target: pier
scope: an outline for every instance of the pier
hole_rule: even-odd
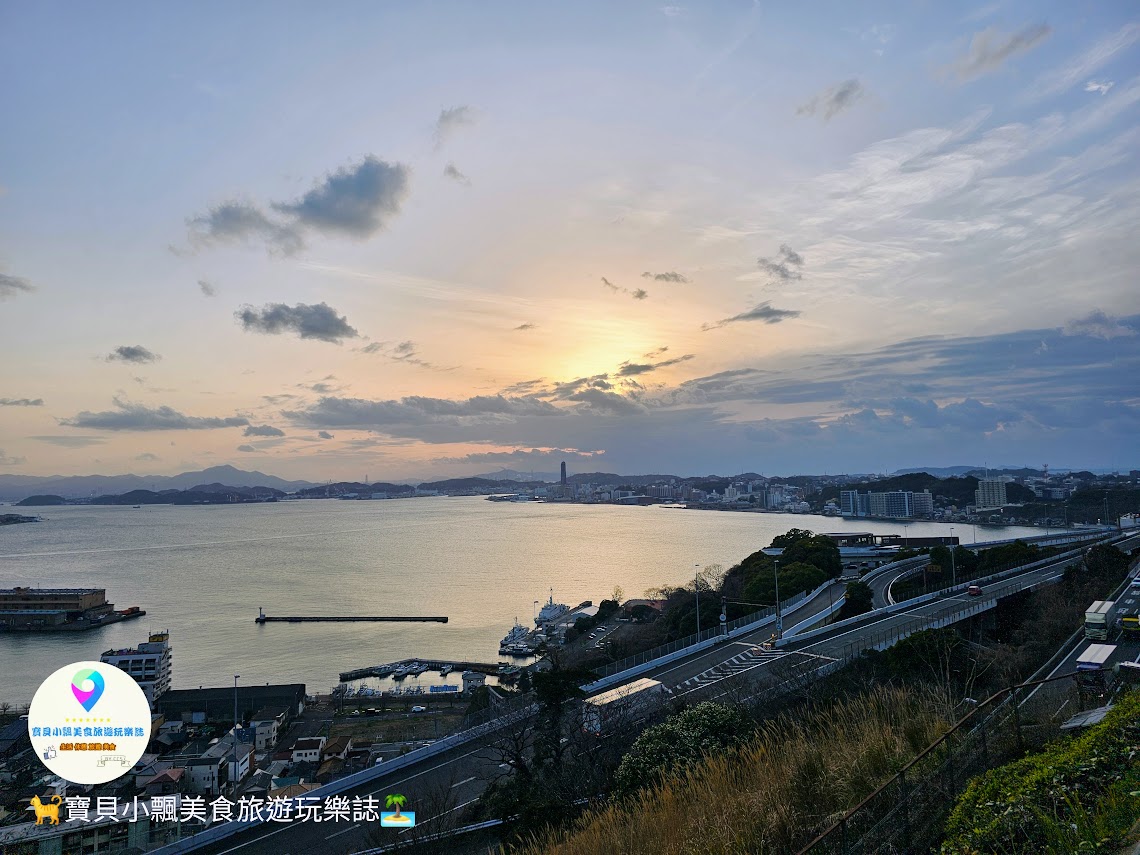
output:
[[[407,659],[396,662],[361,668],[339,673],[339,682],[349,682],[370,677],[386,677],[392,675],[398,667],[410,665],[414,663],[427,666],[427,671],[439,671],[446,666],[451,666],[451,670],[457,673],[465,671],[472,671],[492,675],[498,675],[500,663],[487,663],[460,661],[451,661],[428,659]]]
[[[291,623],[314,622],[430,622],[447,623],[449,619],[447,616],[270,616],[264,614],[263,609],[259,609],[259,616],[254,620],[258,624],[264,624],[270,622],[286,622]]]

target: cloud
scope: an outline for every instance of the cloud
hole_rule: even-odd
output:
[[[325,439],[326,440],[335,438],[332,434],[323,430],[318,432],[317,436],[321,439]]]
[[[785,244],[781,244],[776,258],[768,258],[762,257],[758,259],[757,264],[760,269],[785,282],[802,279],[802,272],[796,268],[802,267],[804,263],[803,257]]]
[[[1116,84],[1112,81],[1108,81],[1100,82],[1091,80],[1086,83],[1085,88],[1085,92],[1095,92],[1101,95],[1106,95],[1111,88]]]
[[[675,272],[652,273],[647,271],[641,274],[643,278],[648,278],[657,281],[676,283],[687,283],[691,280],[679,273]]]
[[[433,135],[437,149],[447,142],[461,128],[474,124],[478,118],[477,114],[471,107],[464,105],[454,107],[442,110],[437,119]]]
[[[325,396],[315,403],[303,408],[281,413],[296,424],[310,428],[378,430],[397,435],[421,435],[424,428],[438,426],[469,428],[505,424],[524,417],[561,415],[562,411],[551,403],[528,397],[509,397],[494,395],[455,400],[415,396],[385,400],[371,400]]]
[[[42,398],[33,399],[25,398],[16,399],[0,398],[0,407],[34,407],[43,406],[44,402]]]
[[[460,171],[453,163],[449,162],[445,166],[442,174],[446,177],[464,185],[471,185],[469,177]]]
[[[358,337],[358,331],[349,325],[345,316],[338,316],[333,308],[322,302],[314,305],[298,304],[292,307],[282,303],[267,304],[259,310],[249,304],[244,306],[234,315],[246,331],[268,334],[280,334],[286,332],[293,332],[303,339],[314,339],[339,344],[342,340]]]
[[[812,116],[820,113],[826,122],[839,113],[851,107],[866,95],[866,91],[859,79],[849,79],[827,89],[823,92],[816,95],[796,109],[797,115],[807,115]]]
[[[769,302],[764,302],[747,311],[711,324],[702,324],[702,330],[707,331],[723,327],[731,323],[750,321],[762,321],[768,324],[774,324],[800,316],[801,312],[794,310],[785,310],[772,307]]]
[[[298,396],[287,393],[281,393],[283,394],[271,395],[265,395],[261,398],[272,405],[277,405],[291,399],[294,399]]]
[[[26,293],[36,289],[26,279],[6,274],[0,273],[0,300],[4,300],[15,296],[20,293]]]
[[[586,388],[571,395],[568,400],[582,404],[584,409],[596,413],[606,415],[630,415],[643,413],[647,410],[643,404],[629,397],[617,393],[594,388]]]
[[[135,456],[133,460],[145,462],[152,462],[161,459],[158,455],[149,452],[145,452]]]
[[[0,466],[17,466],[26,462],[26,457],[16,457],[18,456],[10,457],[6,456],[4,450],[0,448]]]
[[[47,435],[45,436],[32,436],[30,439],[43,442],[60,447],[71,448],[82,448],[105,443],[104,438],[96,436],[75,436]]]
[[[616,373],[617,377],[626,377],[635,376],[651,372],[661,368],[676,365],[690,360],[694,358],[695,354],[687,354],[660,362],[654,363],[636,363],[626,362],[621,365]]]
[[[532,322],[527,322],[515,327],[513,331],[527,331],[537,329],[538,325]]]
[[[73,417],[61,420],[60,424],[69,427],[116,431],[198,430],[248,426],[251,422],[245,417],[198,417],[185,415],[168,406],[150,407],[117,398],[113,398],[114,410],[99,412],[82,411]]]
[[[636,300],[643,300],[647,299],[649,295],[648,292],[643,289],[638,288],[631,292],[632,298]]]
[[[255,453],[259,450],[253,446],[249,444],[242,444],[237,447],[236,450],[242,452],[251,453]]]
[[[1063,336],[1088,336],[1108,340],[1121,337],[1137,336],[1137,329],[1124,324],[1118,318],[1111,316],[1100,310],[1095,310],[1085,317],[1069,321],[1062,329]]]
[[[1083,53],[1061,67],[1054,70],[1044,76],[1036,88],[1034,95],[1039,98],[1056,95],[1063,93],[1105,66],[1118,54],[1140,41],[1140,22],[1133,21],[1099,41]],[[1085,91],[1099,91],[1101,95],[1106,93],[1112,84],[1098,84],[1094,81],[1090,81],[1086,84]]]
[[[664,16],[669,17],[677,17],[683,14],[684,10],[683,7],[675,5],[667,5],[659,8]]]
[[[356,238],[368,237],[386,227],[390,219],[397,215],[408,192],[410,169],[402,164],[390,164],[369,154],[359,163],[330,173],[299,200],[292,203],[273,203],[273,209],[295,218],[295,227],[345,235]]]
[[[262,425],[258,426],[250,425],[245,428],[242,435],[246,437],[281,437],[285,436],[284,431],[269,425]]]
[[[247,242],[254,239],[264,241],[271,250],[286,255],[291,255],[301,250],[304,245],[303,237],[299,230],[289,224],[273,221],[265,213],[252,203],[243,201],[229,201],[211,208],[206,214],[198,215],[187,220],[192,245],[198,247],[222,244]]]
[[[605,287],[616,293],[617,292],[622,289],[610,282],[605,276],[601,277],[601,281]]]
[[[385,341],[373,342],[359,348],[359,352],[367,354],[376,354],[397,362],[415,365],[432,370],[447,371],[454,370],[450,368],[443,368],[423,359],[419,355],[418,345],[414,341],[406,340],[401,342],[395,343]]]
[[[505,468],[516,468],[524,464],[530,464],[528,468],[555,463],[565,460],[588,461],[606,454],[604,450],[585,451],[574,448],[550,448],[518,447],[508,451],[476,452],[457,457],[443,457],[433,459],[434,463],[460,464],[499,465]]]
[[[197,283],[203,295],[209,297],[217,296],[216,286],[207,280],[203,279],[198,279]]]
[[[402,164],[383,161],[371,154],[360,161],[328,174],[299,199],[292,202],[270,202],[268,207],[283,219],[276,219],[256,204],[248,201],[230,201],[212,208],[205,214],[187,219],[191,244],[197,247],[256,240],[264,241],[271,251],[290,256],[304,248],[306,234],[311,231],[363,239],[383,230],[398,213],[409,192],[410,168]]]
[[[960,80],[968,80],[995,70],[1011,57],[1028,51],[1048,37],[1052,31],[1047,24],[1038,24],[1023,29],[1011,35],[1006,35],[992,26],[975,34],[972,39],[968,53],[947,68],[954,71]]]
[[[118,361],[136,364],[144,364],[156,362],[161,359],[159,355],[140,345],[120,346],[105,357],[106,362]]]

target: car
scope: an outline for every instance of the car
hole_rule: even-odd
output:
[[[970,585],[967,589],[967,594],[970,596],[982,596],[982,588],[977,585]]]
[[[589,635],[589,639],[596,639],[597,637],[598,636],[594,633],[592,633]]]
[[[421,713],[426,711],[426,707],[420,705],[416,705],[411,707],[411,713]]]

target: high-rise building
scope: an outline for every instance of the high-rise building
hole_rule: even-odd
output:
[[[928,489],[923,491],[924,492],[911,494],[911,508],[914,516],[923,516],[932,515],[934,510],[933,497]]]
[[[168,632],[150,634],[148,641],[135,648],[111,649],[100,655],[100,661],[113,665],[131,676],[142,688],[148,700],[152,703],[164,693],[171,686],[172,658]]]
[[[566,463],[564,460],[561,464],[561,475],[560,482],[564,489],[567,485],[567,468]]]
[[[979,509],[986,508],[998,508],[1007,505],[1006,482],[999,479],[980,479],[975,494],[975,504]]]
[[[859,505],[859,495],[857,491],[840,491],[840,511],[843,516],[857,516]]]

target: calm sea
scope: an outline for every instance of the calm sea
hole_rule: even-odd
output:
[[[331,690],[340,671],[415,656],[495,662],[499,643],[516,618],[532,626],[535,599],[545,601],[552,587],[556,602],[600,601],[620,585],[628,598],[660,585],[685,583],[697,564],[731,566],[792,526],[819,531],[859,530],[903,533],[903,525],[798,515],[692,511],[655,507],[490,503],[478,497],[377,501],[316,500],[230,506],[61,507],[43,509],[44,523],[0,527],[0,587],[100,587],[118,609],[137,604],[147,611],[146,617],[78,634],[0,634],[0,701],[28,702],[44,676],[72,661],[97,659],[103,650],[144,642],[149,631],[170,630],[176,688],[231,684],[235,673],[243,683],[304,682],[310,693]],[[446,614],[448,624],[254,624],[260,606],[271,615]],[[980,541],[1040,533],[1034,529],[977,529]],[[910,523],[911,536],[947,534],[944,524]],[[955,527],[965,544],[973,537],[970,526]]]

